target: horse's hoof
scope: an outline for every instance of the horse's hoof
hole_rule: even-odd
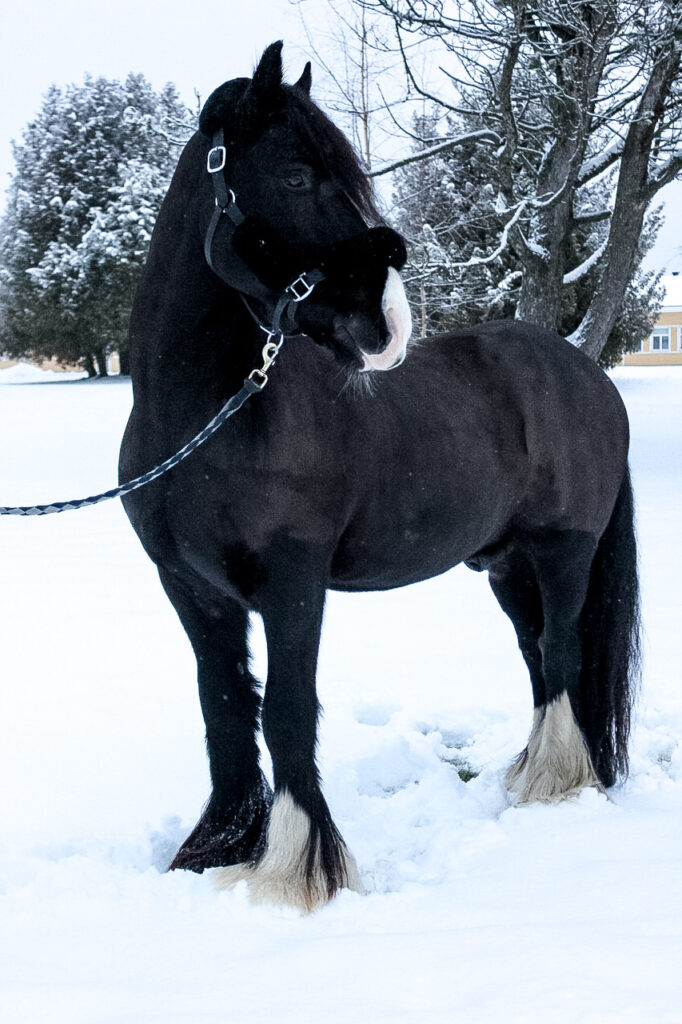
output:
[[[508,770],[506,781],[509,789],[516,793],[516,804],[541,803],[556,803],[577,795],[585,788],[594,787],[603,792],[603,787],[596,774],[583,737],[575,719],[567,693],[563,692],[561,696],[541,709],[536,709],[533,725],[526,749],[517,757]]]
[[[318,910],[332,899],[340,889],[347,888],[360,893],[364,891],[355,859],[336,831],[326,839],[335,845],[334,869],[325,866],[320,852],[321,838],[311,826],[310,818],[297,804],[286,790],[276,796],[268,825],[266,846],[263,855],[255,865],[244,863],[224,868],[216,873],[215,882],[217,889],[231,888],[240,881],[246,880],[251,903],[293,907],[306,915]],[[314,842],[314,851],[311,856],[311,846]]]
[[[218,813],[214,801],[210,800],[198,823],[179,849],[168,870],[184,869],[200,873],[207,869],[232,866],[245,862],[257,862],[265,847],[265,829],[269,807],[272,801],[272,794],[266,783],[260,789],[250,792],[236,811]]]

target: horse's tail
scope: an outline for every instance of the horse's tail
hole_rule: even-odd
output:
[[[627,467],[611,518],[601,538],[594,558],[582,621],[582,662],[580,691],[581,723],[596,772],[605,787],[613,785],[617,778],[626,776],[628,769],[628,744],[632,709],[640,675],[640,608],[633,496],[629,471]]]

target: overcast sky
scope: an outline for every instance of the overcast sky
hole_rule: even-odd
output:
[[[193,105],[193,91],[196,87],[203,99],[224,80],[250,74],[263,48],[280,37],[285,41],[284,59],[290,81],[297,79],[302,68],[304,40],[297,9],[286,0],[114,0],[110,5],[89,0],[0,0],[0,210],[4,204],[4,194],[13,166],[11,140],[20,138],[23,127],[33,118],[49,85],[81,82],[85,73],[123,79],[130,71],[143,73],[157,89],[169,80],[175,83],[186,102]],[[682,183],[676,183],[668,189],[667,219],[649,264],[682,271],[679,224],[682,219]],[[307,19],[314,36],[316,18],[328,18],[328,7],[309,0],[307,8],[316,12]]]
[[[49,85],[81,82],[85,73],[123,79],[130,71],[141,72],[158,88],[169,80],[177,85],[183,98],[193,106],[193,89],[197,88],[204,99],[215,87],[227,79],[250,74],[263,48],[276,39],[285,39],[285,62],[292,78],[300,74],[301,55],[291,45],[301,37],[297,10],[285,0],[117,0],[107,4],[90,0],[0,0],[0,191],[4,193],[13,164],[10,140],[20,138],[23,127],[34,116]]]

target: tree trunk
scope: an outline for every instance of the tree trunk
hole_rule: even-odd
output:
[[[610,236],[605,253],[604,269],[601,279],[586,313],[579,326],[569,339],[591,358],[597,360],[605,346],[623,305],[625,294],[630,283],[637,259],[639,241],[642,230],[647,204],[641,201],[636,184],[628,183],[624,189],[631,201],[624,200],[620,207],[617,202],[613,215]]]
[[[655,63],[642,95],[636,114],[628,129],[620,165],[615,202],[604,259],[604,270],[587,311],[580,324],[569,339],[595,360],[601,354],[623,304],[625,294],[633,273],[646,209],[666,177],[649,180],[649,167],[656,133],[663,115],[667,98],[679,73],[680,51],[675,40],[664,55]]]
[[[516,318],[555,330],[560,317],[562,298],[562,286],[565,269],[565,240],[568,232],[571,213],[569,201],[564,200],[551,210],[542,211],[534,216],[532,243],[524,243],[527,249],[522,258],[524,269],[521,288],[516,313]],[[529,244],[537,246],[537,251],[528,249]]]
[[[554,132],[553,141],[544,154],[537,173],[534,201],[528,241],[522,235],[520,250],[524,271],[516,317],[555,330],[561,318],[563,280],[565,273],[567,243],[572,227],[572,212],[581,167],[584,161],[590,135],[589,120],[596,101],[615,27],[614,17],[605,17],[598,30],[594,30],[590,10],[586,6],[580,15],[581,31],[571,37],[561,61],[556,62],[554,88],[549,100]],[[511,83],[505,103],[512,112]]]
[[[420,285],[420,311],[421,321],[420,328],[422,337],[426,336],[428,328],[428,323],[426,303],[426,294],[423,282]]]
[[[97,377],[103,378],[108,376],[106,349],[98,348],[94,354],[97,367]]]
[[[130,376],[130,354],[127,346],[124,350],[119,350],[119,371],[121,375]]]
[[[91,354],[87,354],[84,358],[84,366],[89,378],[93,378],[97,376],[97,370],[95,364],[94,358]]]

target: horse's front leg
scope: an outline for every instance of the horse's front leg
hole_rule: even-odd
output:
[[[161,569],[161,581],[185,628],[197,659],[200,702],[206,728],[206,740],[213,791],[197,825],[181,847],[170,866],[201,872],[208,868],[237,864],[242,877],[246,876],[264,849],[267,814],[271,799],[270,788],[261,771],[256,737],[260,706],[257,684],[250,674],[247,642],[248,614],[235,602],[218,595],[213,601],[200,602],[187,581]]]
[[[291,905],[307,913],[329,901],[341,887],[362,891],[357,867],[333,821],[321,791],[315,756],[319,707],[316,694],[316,668],[329,562],[304,544],[287,540],[278,542],[276,550],[270,552],[259,600],[267,639],[268,673],[262,713],[263,733],[272,758],[275,792],[268,825],[265,851],[248,883],[252,901]]]

